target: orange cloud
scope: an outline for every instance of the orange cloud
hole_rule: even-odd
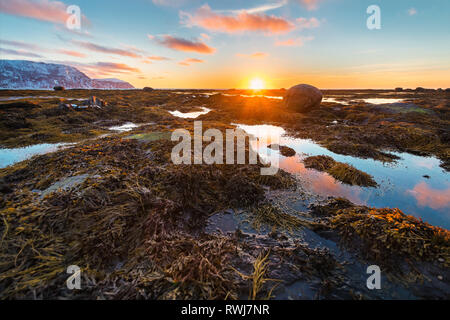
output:
[[[417,201],[420,206],[426,206],[430,207],[434,209],[438,209],[450,207],[450,188],[443,190],[434,189],[429,187],[427,183],[421,182],[415,186],[412,190],[408,190],[407,193],[408,193],[415,197]]]
[[[193,63],[203,63],[204,61],[204,60],[193,58],[188,58],[180,62],[177,63],[180,65],[185,66],[189,66]]]
[[[216,49],[211,47],[200,41],[192,41],[180,38],[173,37],[169,35],[164,35],[162,39],[155,39],[158,43],[173,50],[191,52],[195,52],[203,54],[210,54],[215,53]]]
[[[235,33],[249,31],[257,31],[276,34],[283,33],[293,30],[295,26],[289,21],[282,18],[271,15],[252,13],[244,11],[239,12],[233,15],[225,15],[214,12],[208,5],[204,5],[197,10],[194,15],[181,11],[180,16],[186,20],[182,21],[189,26],[198,26],[208,30],[230,33]]]
[[[310,41],[314,39],[314,37],[310,36],[312,37],[302,37],[294,39],[289,39],[281,41],[279,40],[275,41],[275,45],[278,46],[299,46],[297,47],[303,46],[305,42]]]
[[[241,57],[258,58],[264,58],[268,56],[269,54],[262,52],[256,52],[252,54],[245,54],[237,53],[236,56]]]
[[[98,45],[90,42],[76,41],[75,40],[72,42],[86,49],[97,52],[112,54],[129,57],[136,58],[140,57],[141,56],[135,53],[130,50],[123,50],[123,49],[107,47]]]
[[[171,59],[161,56],[149,56],[145,58],[149,60],[161,61],[165,60],[169,60]]]

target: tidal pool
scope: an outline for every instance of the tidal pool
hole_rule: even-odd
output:
[[[73,98],[69,97],[51,96],[12,96],[8,97],[0,97],[0,101],[10,101],[26,99],[59,99],[72,100],[76,100],[80,101],[87,100],[86,98]]]
[[[265,159],[272,162],[278,157],[280,168],[297,176],[305,189],[325,199],[327,196],[344,197],[357,204],[381,208],[386,207],[396,207],[405,212],[431,224],[450,229],[450,187],[449,174],[439,167],[440,161],[433,157],[423,157],[405,153],[391,152],[401,158],[394,163],[385,163],[370,159],[365,159],[337,154],[332,152],[310,140],[294,138],[285,135],[285,130],[280,127],[268,125],[238,125],[237,127],[258,138],[258,142],[253,142],[253,148]],[[306,168],[302,161],[305,157],[314,155],[327,155],[332,157],[337,161],[347,163],[373,176],[379,186],[375,188],[346,185],[336,180],[329,174]],[[273,141],[292,148],[298,153],[293,157],[282,157],[279,152],[266,147]]]
[[[209,113],[212,110],[210,109],[205,107],[201,107],[202,111],[200,111],[184,113],[177,110],[173,111],[168,111],[171,115],[182,118],[196,118],[200,116],[201,115]]]
[[[367,103],[374,104],[389,104],[398,103],[403,101],[403,99],[389,98],[369,98],[365,99],[360,99]]]
[[[49,144],[45,143],[43,144],[38,144],[26,147],[16,148],[6,148],[0,149],[0,168],[4,168],[15,163],[26,160],[30,158],[35,155],[39,155],[48,153],[56,151],[61,148],[68,146],[73,145],[73,143],[61,143]]]

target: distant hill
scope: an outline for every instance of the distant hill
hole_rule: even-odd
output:
[[[73,67],[61,64],[55,64],[29,61],[25,60],[0,60],[0,88],[5,89],[52,89],[56,86],[62,86],[68,89],[74,88],[87,89],[133,89],[134,87],[127,82],[117,79],[112,78],[108,79],[92,79]]]

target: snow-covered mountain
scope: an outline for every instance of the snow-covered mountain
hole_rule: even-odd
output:
[[[51,89],[56,86],[62,86],[68,89],[72,88],[91,89],[130,89],[134,88],[130,83],[117,79],[92,79],[87,76],[75,68],[67,65],[46,63],[23,60],[0,60],[0,88],[5,89]]]
[[[108,89],[133,89],[134,87],[129,83],[125,81],[118,79],[113,78],[109,78],[107,79],[93,79],[93,85],[95,88]]]

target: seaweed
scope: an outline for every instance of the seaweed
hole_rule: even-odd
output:
[[[324,171],[328,173],[336,179],[344,183],[351,185],[365,186],[372,187],[378,186],[373,177],[364,172],[361,171],[348,164],[337,162],[332,158],[328,156],[321,155],[319,156],[314,156],[308,157],[304,159],[305,167],[308,168],[313,168],[320,171]]]

